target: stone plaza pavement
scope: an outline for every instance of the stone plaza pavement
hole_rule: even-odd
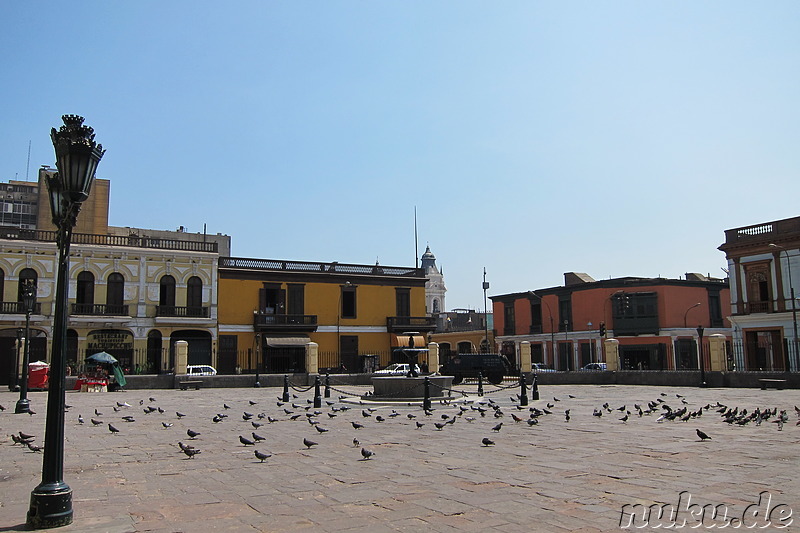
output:
[[[756,504],[800,514],[800,429],[794,405],[800,406],[799,390],[710,389],[627,386],[564,385],[539,387],[540,399],[519,410],[512,399],[520,389],[487,386],[482,402],[491,399],[501,407],[502,418],[486,403],[483,417],[473,402],[461,416],[459,406],[436,403],[429,417],[419,407],[378,405],[364,417],[363,406],[339,402],[342,392],[363,394],[369,387],[339,387],[314,417],[327,432],[321,433],[308,421],[313,390],[296,392],[288,405],[276,405],[282,389],[135,390],[115,393],[67,393],[65,479],[73,490],[74,522],[60,532],[225,532],[460,531],[610,531],[620,529],[624,506],[683,503],[725,505],[731,517],[741,517]],[[37,435],[37,444],[43,441],[46,392],[29,393],[35,415],[13,414],[17,393],[0,392],[0,476],[0,531],[24,531],[30,493],[40,480],[42,455],[12,443],[9,434],[21,431]],[[716,402],[752,412],[756,408],[787,410],[789,420],[780,431],[774,417],[760,424],[727,424],[716,411]],[[657,422],[662,403],[692,411],[712,403],[699,418]],[[534,426],[511,417],[529,418],[531,407],[550,410]],[[657,412],[640,416],[633,406],[660,400]],[[202,452],[190,459],[176,446],[179,441],[192,444]],[[239,435],[250,438],[253,431],[267,439],[254,447],[240,443]],[[262,413],[277,420],[252,418],[265,425],[255,429],[242,413]],[[443,415],[456,416],[456,423],[437,429]],[[254,448],[272,455],[262,463],[254,455]],[[800,516],[793,516],[787,530],[800,529]],[[362,459],[361,445],[376,453],[372,459]],[[143,413],[145,406],[161,407],[165,412]],[[701,441],[694,430],[702,429],[712,440]],[[305,437],[319,443],[310,449],[302,443]],[[187,437],[187,428],[201,433],[195,440]],[[220,423],[211,421],[216,413],[228,414]],[[622,422],[623,404],[632,414]],[[495,442],[494,446],[482,446],[483,437]],[[300,415],[294,422],[284,409]],[[602,409],[603,417],[592,416],[594,409]],[[131,404],[114,411],[117,402]],[[454,387],[474,392],[474,386]],[[108,422],[120,430],[111,434]],[[94,427],[91,417],[104,422]]]

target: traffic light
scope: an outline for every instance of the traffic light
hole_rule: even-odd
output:
[[[604,337],[606,334],[606,327],[604,322],[601,322],[599,325],[599,332],[601,337]]]

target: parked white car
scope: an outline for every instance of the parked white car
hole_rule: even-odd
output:
[[[187,375],[194,376],[210,376],[217,375],[217,372],[215,368],[209,365],[187,365]]]
[[[409,364],[394,363],[396,364],[389,364],[386,368],[376,371],[375,374],[386,375],[398,376],[403,375],[407,375],[410,370]],[[419,365],[415,365],[415,369],[418,374],[421,372]]]

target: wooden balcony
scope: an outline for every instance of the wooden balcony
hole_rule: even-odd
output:
[[[78,304],[76,303],[71,305],[71,315],[109,316],[129,316],[129,307],[127,304],[119,305],[93,304]]]
[[[316,315],[277,314],[256,312],[254,315],[254,329],[258,332],[270,332],[274,333],[285,332],[311,332],[316,331],[318,324],[318,319]]]
[[[158,305],[156,308],[156,317],[173,318],[209,318],[210,314],[210,309],[206,306],[170,306]]]
[[[387,317],[387,329],[389,333],[418,332],[423,333],[436,331],[436,318],[431,316],[417,317],[396,317]]]

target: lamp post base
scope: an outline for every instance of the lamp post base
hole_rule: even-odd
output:
[[[72,496],[72,489],[62,482],[57,484],[41,485],[32,490],[29,510],[27,516],[27,525],[34,529],[40,529],[60,527],[71,524],[73,519]]]
[[[28,415],[30,412],[30,400],[26,398],[25,399],[21,399],[16,402],[15,410],[15,414],[27,413]]]

